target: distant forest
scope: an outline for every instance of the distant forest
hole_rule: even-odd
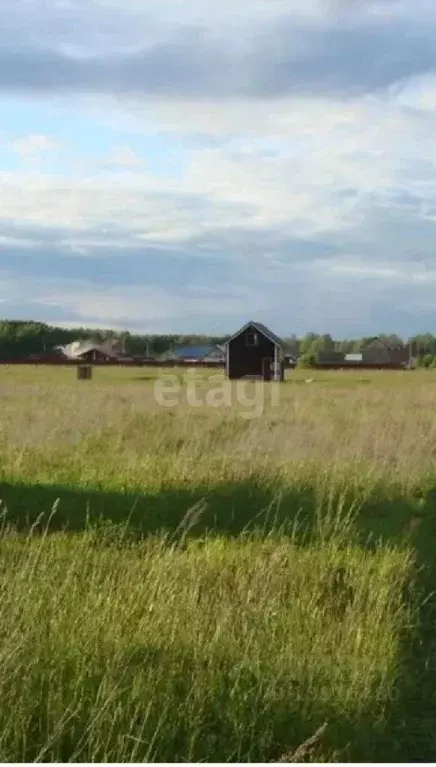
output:
[[[57,327],[34,321],[17,321],[1,320],[0,325],[0,358],[22,357],[44,351],[50,351],[53,347],[66,344],[79,339],[87,339],[101,342],[110,338],[118,339],[124,342],[126,354],[142,356],[147,355],[160,355],[180,346],[191,345],[213,345],[224,342],[229,336],[212,336],[199,334],[191,335],[167,335],[137,334],[107,330],[97,330],[84,327],[68,328]],[[284,338],[293,352],[297,355],[309,356],[318,352],[339,351],[348,353],[359,352],[369,338],[351,339],[334,339],[328,334],[308,333],[300,339],[295,334]],[[431,355],[436,358],[436,337],[429,332],[406,339],[402,339],[396,335],[379,334],[378,338],[384,338],[393,345],[410,345],[413,356]]]

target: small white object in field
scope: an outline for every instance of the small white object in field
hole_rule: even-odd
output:
[[[309,383],[313,382],[314,379],[310,378],[312,379],[307,379],[306,378],[305,383]]]

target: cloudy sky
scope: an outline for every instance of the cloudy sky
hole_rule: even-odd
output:
[[[406,335],[436,328],[436,0],[200,0],[0,0],[0,316],[154,332],[231,332],[250,318],[268,323],[278,333],[317,331],[346,336],[395,331]]]

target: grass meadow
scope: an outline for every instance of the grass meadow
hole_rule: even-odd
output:
[[[93,381],[76,382],[74,368],[0,367],[0,761],[225,761],[431,761],[436,759],[436,608],[432,592],[436,578],[436,372],[290,372],[285,384],[266,385],[261,410],[254,418],[249,389],[222,407],[205,370],[197,405],[187,402],[185,381],[170,408],[156,401],[158,369],[95,369]]]

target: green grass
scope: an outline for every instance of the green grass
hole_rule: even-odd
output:
[[[0,498],[3,510],[0,543],[0,755],[1,761],[269,761],[288,757],[326,721],[327,729],[306,760],[429,761],[436,757],[434,604],[430,594],[435,573],[436,375],[430,372],[387,373],[291,372],[275,403],[267,386],[261,416],[247,419],[254,401],[237,401],[233,386],[231,407],[189,406],[183,386],[174,408],[159,407],[154,392],[158,369],[97,369],[91,382],[76,382],[74,368],[0,368]],[[218,382],[205,379],[197,388],[203,398]]]
[[[19,543],[8,536],[2,543],[2,557],[0,757],[4,760],[86,761],[205,760],[261,761],[264,757],[277,758],[311,734],[311,728],[327,717],[333,728],[331,748],[357,734],[354,721],[383,713],[393,693],[397,669],[398,637],[409,617],[401,602],[401,585],[408,574],[409,560],[396,552],[377,551],[369,558],[359,548],[330,545],[300,549],[285,539],[232,541],[221,538],[171,548],[164,540],[152,540],[131,546],[116,540],[105,541],[91,533],[71,538],[64,535],[41,541],[29,540]],[[335,593],[333,577],[340,566],[345,566],[351,595]]]

